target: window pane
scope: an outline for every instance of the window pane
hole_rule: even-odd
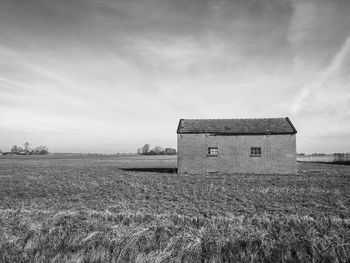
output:
[[[208,147],[208,155],[213,155],[217,156],[218,154],[218,148],[216,147]]]
[[[261,147],[251,147],[251,156],[261,156]]]

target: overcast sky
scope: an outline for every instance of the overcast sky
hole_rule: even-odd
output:
[[[297,152],[350,152],[350,0],[342,0],[131,0],[0,0],[0,150],[7,151],[13,145],[29,141],[33,146],[46,144],[52,152],[135,152],[137,148],[147,142],[153,145],[176,147],[176,131],[179,118],[221,118],[290,117],[297,130]]]

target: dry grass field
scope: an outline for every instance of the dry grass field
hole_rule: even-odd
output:
[[[73,156],[62,155],[41,157],[21,156],[14,157],[0,156],[0,262],[350,262],[350,166],[308,163],[299,163],[299,175],[266,175],[232,174],[182,176],[175,173],[163,173],[121,170],[122,168],[141,167],[175,168],[177,157],[161,156]]]

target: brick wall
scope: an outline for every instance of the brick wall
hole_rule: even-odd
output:
[[[213,136],[206,134],[178,134],[178,169],[179,173],[186,173],[190,174],[214,172],[227,173],[245,173],[272,174],[276,173],[281,174],[292,174],[297,172],[296,163],[296,135],[257,135],[251,136],[247,135],[243,136]],[[261,157],[250,157],[250,147],[261,147],[262,153]],[[218,147],[218,157],[207,156],[208,151],[208,147]]]

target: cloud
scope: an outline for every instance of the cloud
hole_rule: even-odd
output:
[[[343,130],[334,123],[342,117],[340,111],[347,112],[348,97],[345,88],[348,47],[348,19],[349,4],[342,0],[331,1],[229,0],[188,1],[182,0],[123,0],[119,1],[95,0],[2,0],[0,4],[0,104],[0,137],[8,140],[0,142],[2,150],[14,143],[33,140],[33,143],[46,144],[53,150],[66,151],[133,151],[143,143],[176,145],[175,129],[179,118],[216,118],[292,116],[305,133],[311,133],[314,128],[306,123],[313,111],[325,106],[337,115],[333,124],[339,134]],[[322,109],[322,116],[315,122],[320,123],[330,120],[327,111]],[[340,105],[339,109],[332,106],[333,101]],[[330,89],[337,89],[339,93],[332,93]],[[311,144],[308,140],[304,147],[308,148]]]
[[[349,64],[350,32],[347,26],[350,22],[346,13],[350,11],[350,4],[345,1],[330,1],[322,0],[316,1],[312,0],[302,1],[291,1],[293,5],[293,13],[289,24],[288,39],[293,49],[294,57],[293,62],[294,66],[291,87],[294,91],[289,102],[282,104],[289,109],[289,113],[295,120],[295,125],[299,127],[300,149],[306,149],[310,152],[320,149],[343,149],[350,146],[341,139],[345,129],[350,129],[350,123],[345,120],[350,118],[349,92],[348,87]],[[335,141],[337,137],[345,144],[339,148],[340,143],[329,143]],[[321,137],[325,140],[323,145],[319,143]],[[333,138],[328,138],[331,133]]]
[[[329,65],[320,72],[316,80],[312,82],[307,84],[301,91],[298,96],[293,102],[291,106],[292,113],[297,113],[303,110],[307,107],[311,107],[309,101],[311,96],[315,95],[315,93],[320,92],[320,89],[327,88],[326,86],[330,82],[334,80],[339,74],[345,61],[349,59],[350,49],[350,34],[346,39],[344,43],[338,51],[334,56]],[[338,104],[334,100],[333,102],[336,108]],[[330,93],[334,91],[329,90]]]

